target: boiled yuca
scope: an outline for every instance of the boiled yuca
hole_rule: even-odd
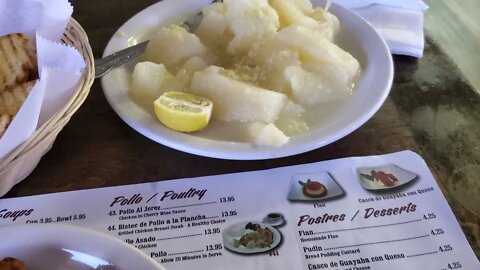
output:
[[[262,86],[269,89],[287,94],[289,97],[291,94],[291,86],[289,82],[285,72],[286,68],[291,67],[298,67],[302,66],[299,53],[293,50],[288,49],[284,49],[277,51],[272,52],[272,51],[267,52],[267,48],[266,48],[263,56],[259,54],[255,59],[260,66],[265,78],[262,82]]]
[[[229,24],[230,24],[226,17],[226,6],[222,3],[215,3],[208,6],[202,10],[203,17],[198,27],[195,31],[195,33],[205,45],[213,49],[216,49],[220,47],[226,47],[230,41],[233,37],[233,33],[230,31]]]
[[[346,87],[333,87],[333,84],[324,76],[320,76],[317,74],[307,71],[301,67],[291,66],[286,69],[285,72],[287,79],[290,83],[292,90],[291,97],[297,102],[302,105],[307,107],[330,102],[344,98],[351,94],[351,90]]]
[[[311,13],[313,9],[311,3],[307,0],[269,0],[270,4],[276,11],[280,18],[280,22],[282,27],[288,26],[292,24],[304,24],[315,23],[315,20],[306,16],[310,11]]]
[[[135,66],[132,78],[132,84],[129,95],[138,103],[143,106],[150,106],[152,101],[158,98],[162,94],[166,92],[173,92],[184,91],[188,92],[194,72],[203,70],[208,66],[202,58],[198,57],[192,57],[180,68],[174,76],[168,71],[164,65],[146,61],[137,63]]]
[[[196,71],[200,71],[206,69],[208,65],[202,58],[195,56],[186,61],[184,65],[181,67],[173,78],[165,82],[165,83],[162,87],[162,92],[174,92],[178,91],[189,92],[192,79],[193,75]]]
[[[269,5],[267,0],[234,0],[225,2],[227,9],[226,18],[230,24],[230,28],[234,35],[233,40],[228,44],[227,51],[230,53],[240,53],[248,51],[257,41],[268,36],[274,35],[279,26],[279,19],[277,14],[273,8]]]
[[[323,8],[313,8],[309,0],[269,0],[270,4],[276,11],[280,19],[281,29],[293,25],[297,25],[309,28],[320,33],[329,40],[332,41],[334,36],[338,31],[340,26],[337,18],[329,13],[325,12]]]
[[[226,121],[239,121],[246,122],[261,121],[265,123],[271,123],[275,121],[289,98],[284,94],[264,89],[239,81],[227,76],[227,71],[219,67],[211,66],[203,71],[196,72],[192,81],[191,89],[194,94],[210,99],[215,104],[212,117]]]
[[[265,124],[261,122],[253,122],[248,127],[248,131],[250,138],[251,136],[251,141],[257,145],[266,146],[271,146],[278,147],[287,143],[291,139],[287,136],[273,124]]]
[[[334,36],[338,32],[340,25],[336,16],[319,7],[314,8],[310,0],[225,0],[210,5],[203,9],[203,18],[198,28],[192,34],[178,25],[162,27],[148,46],[145,58],[156,63],[162,63],[173,76],[162,83],[159,91],[179,91],[207,98],[214,103],[212,117],[219,121],[237,122],[241,125],[253,125],[254,136],[250,136],[250,142],[261,145],[280,146],[288,142],[288,136],[294,136],[308,131],[310,127],[308,114],[315,111],[317,106],[343,98],[351,94],[353,84],[360,71],[360,64],[355,58],[334,43]]]
[[[152,101],[156,99],[161,95],[162,91],[162,85],[164,85],[166,81],[171,80],[173,77],[167,70],[163,64],[158,64],[151,62],[145,61],[147,62],[140,62],[135,65],[134,71],[132,77],[132,85],[130,89],[130,95],[133,99],[141,104],[146,105],[146,104],[150,105]]]
[[[321,34],[318,32],[302,26],[292,25],[292,26],[285,28],[278,32],[274,39],[274,43],[288,47],[299,52],[303,63],[315,63],[329,67],[334,69],[341,74],[345,81],[339,82],[342,84],[351,83],[358,72],[360,66],[358,61],[350,54],[328,40]]]

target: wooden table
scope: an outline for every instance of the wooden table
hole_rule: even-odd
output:
[[[5,197],[14,197],[65,191],[150,182],[171,179],[256,170],[354,156],[376,155],[409,149],[415,151],[425,158],[440,185],[477,256],[480,256],[480,142],[480,97],[465,81],[452,62],[428,39],[424,57],[420,60],[407,57],[395,57],[395,77],[391,95],[377,114],[361,128],[342,139],[325,147],[303,154],[280,159],[256,161],[235,161],[206,158],[177,151],[158,144],[144,137],[125,124],[108,105],[98,79],[94,84],[86,101],[59,135],[53,147],[44,157],[33,173],[9,192]],[[95,56],[100,57],[109,39],[124,22],[156,0],[106,0],[102,1],[86,0],[71,0],[75,9],[74,16],[81,24],[88,34]]]

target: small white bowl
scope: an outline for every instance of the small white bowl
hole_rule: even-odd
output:
[[[186,134],[173,131],[160,124],[151,110],[147,110],[139,106],[129,98],[128,91],[134,63],[120,67],[103,77],[102,82],[105,95],[108,101],[117,114],[131,127],[145,136],[159,143],[178,150],[202,156],[226,159],[247,160],[267,159],[283,157],[303,153],[327,145],[349,134],[361,126],[375,114],[388,96],[393,81],[393,61],[388,48],[384,41],[374,29],[364,20],[352,12],[340,6],[333,4],[330,11],[338,17],[342,26],[341,30],[337,38],[337,44],[358,59],[362,68],[362,75],[355,88],[352,96],[337,104],[322,105],[322,112],[310,123],[311,127],[308,132],[294,137],[285,145],[281,147],[261,147],[246,143],[233,142],[207,136],[203,133],[197,134]],[[157,3],[140,12],[124,24],[111,39],[105,50],[104,55],[108,55],[149,38],[153,29],[185,15],[197,13],[204,6],[210,3],[210,0],[166,0]],[[324,1],[314,1],[314,6],[323,5]]]
[[[273,212],[273,213],[266,214],[268,215],[262,220],[263,223],[271,226],[276,227],[280,226],[284,224],[285,220],[282,214],[277,212]]]

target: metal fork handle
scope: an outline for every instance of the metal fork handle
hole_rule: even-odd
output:
[[[128,48],[112,54],[106,57],[99,59],[95,59],[95,78],[101,77],[108,73],[110,70],[114,68],[124,64],[140,56],[145,50],[149,41],[146,41],[133,46]]]
[[[100,59],[95,59],[95,78],[101,77],[108,73],[110,70],[126,63],[136,58],[142,54],[145,50],[149,41],[143,42]],[[193,32],[198,26],[203,16],[202,11],[187,19],[184,23],[180,24],[188,30],[186,31]],[[213,0],[212,3],[221,2],[223,0]]]

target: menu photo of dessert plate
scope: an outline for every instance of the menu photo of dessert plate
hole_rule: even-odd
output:
[[[225,248],[234,252],[242,254],[254,254],[267,252],[277,247],[281,242],[282,237],[280,233],[277,229],[270,225],[259,222],[240,222],[230,226],[223,231],[223,241]]]
[[[344,194],[344,192],[340,186],[339,186],[328,172],[317,172],[319,173],[303,174],[294,175],[291,182],[290,191],[288,195],[288,199],[292,201],[316,201],[328,199],[340,196]]]
[[[361,185],[368,190],[383,190],[387,189],[396,188],[417,179],[417,174],[401,168],[396,165],[392,164],[387,165],[364,168],[358,168],[357,170]]]

